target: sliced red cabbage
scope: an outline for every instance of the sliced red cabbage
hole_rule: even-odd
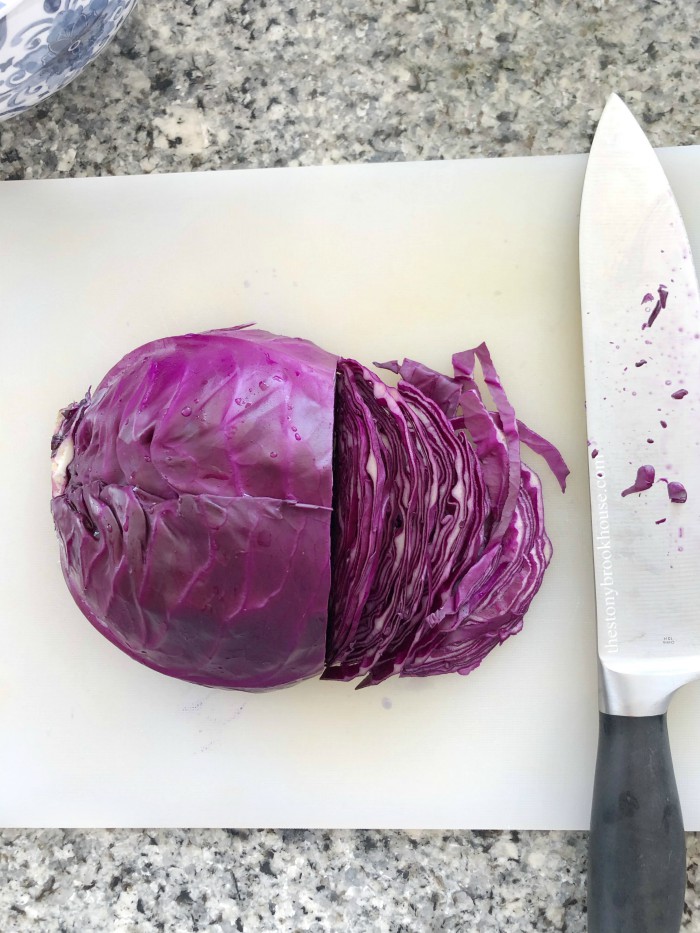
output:
[[[441,604],[434,597],[455,584],[457,570],[476,559],[485,537],[485,488],[478,461],[465,436],[454,431],[436,404],[406,381],[394,389],[352,359],[339,361],[338,404],[336,415],[336,480],[329,641],[325,678],[346,680],[373,671],[375,681],[379,667],[385,677],[400,671],[420,626]]]
[[[543,456],[564,489],[568,469],[556,448],[516,419],[485,344],[453,356],[454,377],[448,377],[412,360],[380,364],[402,377],[395,390],[355,361],[340,360],[336,420],[336,484],[330,613],[326,679],[349,680],[363,675],[361,686],[379,683],[391,675],[414,676],[473,670],[494,646],[521,628],[524,615],[540,585],[553,551],[544,527],[541,485],[535,473],[521,461],[521,442]],[[474,375],[478,361],[496,409],[487,408]]]

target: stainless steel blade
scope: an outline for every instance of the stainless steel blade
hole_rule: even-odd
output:
[[[619,715],[646,716],[663,713],[674,690],[700,675],[700,305],[697,280],[684,224],[662,167],[639,125],[622,101],[614,94],[605,107],[593,143],[585,177],[580,224],[580,271],[597,620],[601,711]],[[634,483],[639,467],[653,466],[656,480],[647,491],[622,495]],[[670,502],[669,482],[681,482],[687,491],[686,503]]]

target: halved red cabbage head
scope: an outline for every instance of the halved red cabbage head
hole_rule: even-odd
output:
[[[128,354],[83,400],[64,409],[52,445],[54,480],[52,506],[65,578],[78,606],[98,630],[133,658],[163,673],[205,685],[250,690],[277,688],[321,673],[327,679],[363,678],[360,687],[391,677],[472,671],[492,648],[519,629],[551,556],[538,478],[520,459],[521,441],[543,456],[564,486],[567,467],[553,446],[515,419],[485,345],[454,356],[452,378],[409,360],[382,364],[402,377],[396,389],[354,360],[340,359],[307,342],[249,329],[233,328],[155,341]],[[478,360],[494,404],[488,409],[473,375]]]
[[[234,329],[157,340],[128,354],[106,375],[94,393],[66,410],[53,441],[55,471],[52,510],[61,545],[61,561],[67,584],[80,609],[100,632],[133,658],[163,673],[205,685],[257,690],[287,685],[319,673],[324,664],[330,570],[333,417],[336,358],[308,342],[279,337],[258,330]]]

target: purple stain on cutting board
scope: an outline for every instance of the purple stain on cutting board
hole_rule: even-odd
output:
[[[383,708],[387,710],[391,709],[393,705],[391,699],[387,697],[383,697],[381,703]]]
[[[621,496],[624,497],[634,493],[641,493],[651,488],[654,482],[655,474],[655,470],[653,466],[649,465],[643,465],[638,468],[635,482],[629,487],[621,492]]]

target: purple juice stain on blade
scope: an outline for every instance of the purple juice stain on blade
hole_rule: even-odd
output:
[[[688,390],[684,389],[680,389],[671,394],[671,398],[678,400],[682,399],[688,394]]]
[[[634,493],[640,493],[650,489],[654,482],[655,472],[654,467],[650,465],[643,465],[638,468],[634,484],[621,492],[621,496],[624,497]]]
[[[681,504],[687,502],[687,492],[682,483],[674,481],[668,483],[667,489],[669,498],[671,502]]]

